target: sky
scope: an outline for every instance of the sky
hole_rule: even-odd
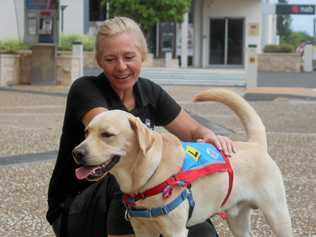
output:
[[[291,27],[293,31],[304,31],[310,34],[311,35],[313,35],[314,29],[313,31],[314,27],[313,19],[316,18],[316,15],[292,15],[292,23]],[[291,4],[311,4],[316,5],[316,0],[288,0],[288,3]]]

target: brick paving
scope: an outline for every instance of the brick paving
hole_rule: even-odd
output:
[[[43,154],[57,151],[65,106],[65,96],[56,96],[56,92],[66,94],[67,88],[51,86],[46,87],[28,86],[13,87],[14,90],[0,90],[0,178],[0,236],[7,237],[42,236],[53,237],[52,231],[45,219],[45,213],[47,208],[46,195],[49,180],[55,160],[41,160],[34,162],[13,162],[5,165],[1,160],[16,159],[17,155],[29,161],[27,154]],[[266,126],[269,144],[269,152],[281,168],[283,174],[288,197],[288,201],[294,229],[294,236],[312,237],[316,236],[316,204],[315,200],[316,186],[316,164],[315,160],[316,148],[316,101],[307,99],[288,96],[284,99],[278,99],[279,95],[268,101],[254,100],[250,103],[257,111]],[[215,103],[192,104],[191,99],[193,95],[206,87],[178,86],[164,86],[167,91],[176,98],[185,109],[207,120],[212,124],[226,129],[234,139],[245,140],[245,134],[237,118],[225,106]],[[271,236],[271,232],[260,212],[257,211],[253,213],[251,221],[254,235],[260,237]],[[231,236],[225,223],[215,217],[214,221],[221,237]],[[241,94],[248,93],[244,88],[230,88]],[[303,91],[300,89],[295,90],[291,89],[291,93]],[[46,93],[31,93],[29,92],[40,91]],[[257,90],[254,94],[260,94]],[[266,92],[272,93],[272,90]]]

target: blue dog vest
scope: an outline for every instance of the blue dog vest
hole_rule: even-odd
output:
[[[183,171],[191,169],[194,169],[201,168],[208,165],[213,164],[221,164],[225,163],[225,161],[222,155],[217,149],[214,145],[207,143],[182,142],[182,146],[185,152],[185,157],[184,162],[182,168]]]

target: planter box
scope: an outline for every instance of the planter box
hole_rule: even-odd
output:
[[[73,81],[77,79],[80,75],[80,59],[81,58],[67,55],[58,55],[56,59],[56,84],[68,86],[72,84]]]
[[[20,70],[20,55],[16,54],[0,54],[0,86],[6,86],[19,84]]]
[[[32,51],[30,50],[23,50],[25,51],[20,51],[20,71],[19,80],[19,84],[31,84],[32,80]]]
[[[0,86],[6,86],[20,84],[32,84],[32,51],[30,50],[19,51],[19,54],[0,54]],[[61,85],[67,86],[72,84],[72,82],[80,76],[80,60],[78,57],[72,56],[71,52],[66,52],[58,51],[56,58],[56,84]],[[143,65],[145,67],[165,67],[165,59],[154,59],[152,55],[149,54]],[[84,52],[84,68],[98,68],[95,58],[94,52]],[[178,67],[178,60],[174,59],[171,62],[170,67]]]
[[[264,54],[259,54],[258,59],[258,71],[273,72],[301,72],[302,64],[303,63],[302,58],[299,54],[293,53],[262,53]]]

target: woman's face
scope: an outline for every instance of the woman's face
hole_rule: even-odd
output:
[[[97,56],[97,60],[99,65],[103,70],[105,74],[110,82],[114,90],[119,91],[123,91],[127,90],[132,89],[134,85],[138,79],[140,73],[142,62],[142,57],[141,53],[139,49],[136,45],[137,39],[135,33],[130,32],[126,32],[113,36],[108,36],[102,37],[99,46],[99,55]]]

